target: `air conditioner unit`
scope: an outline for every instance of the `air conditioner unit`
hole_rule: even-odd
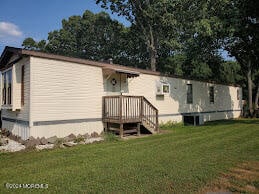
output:
[[[162,87],[162,83],[159,81],[157,81],[156,84],[156,95],[164,95],[163,92]]]
[[[170,93],[170,87],[169,83],[168,83],[161,81],[157,81],[156,84],[156,95],[162,95]]]

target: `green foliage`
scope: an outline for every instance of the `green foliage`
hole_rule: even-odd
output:
[[[225,81],[228,83],[240,83],[240,82],[242,79],[241,68],[240,64],[234,61],[228,61],[221,63],[219,67],[220,74],[220,79],[222,82]]]
[[[29,37],[30,38],[27,38],[23,41],[22,46],[26,49],[30,49],[31,50],[35,48],[36,48],[36,43],[33,38]]]
[[[195,60],[194,59],[191,63],[193,67],[191,73],[191,77],[192,77],[203,79],[205,80],[212,76],[212,71],[208,64],[204,62],[200,62]]]
[[[182,76],[183,74],[184,73],[182,68],[184,64],[186,61],[186,56],[182,54],[178,54],[171,56],[164,59],[165,58],[161,58],[159,61],[158,66],[158,70],[162,72],[164,72],[170,75],[175,75]]]
[[[184,126],[182,122],[170,121],[168,121],[164,123],[162,121],[159,125],[159,128],[162,129],[168,129],[166,130],[171,129],[179,128]]]
[[[259,2],[256,0],[230,0],[226,7],[225,14],[220,15],[223,24],[223,29],[221,32],[226,38],[223,40],[225,49],[228,50],[231,55],[234,56],[241,66],[241,70],[243,74],[246,78],[247,84],[247,95],[248,99],[249,111],[250,116],[254,115],[253,114],[253,98],[256,94],[253,94],[253,81],[254,83],[253,75],[258,71],[259,67],[259,25],[258,21],[259,17],[258,6],[259,8]],[[234,16],[229,20],[229,15]]]
[[[20,152],[28,152],[37,151],[37,150],[36,146],[29,146],[31,147],[27,147],[23,150]]]
[[[119,141],[119,137],[115,134],[111,132],[105,132],[103,135],[105,141],[110,142]]]
[[[42,40],[38,42],[36,42],[33,38],[29,37],[30,38],[26,38],[23,42],[22,45],[25,49],[32,50],[44,50],[46,45],[46,41],[44,40]]]
[[[127,32],[124,26],[117,21],[111,19],[107,13],[103,12],[94,15],[91,11],[87,11],[81,16],[72,16],[67,20],[62,20],[62,27],[60,30],[56,30],[49,33],[47,41],[43,40],[37,42],[30,38],[26,38],[23,43],[24,48],[32,50],[39,50],[56,54],[64,55],[95,60],[106,60],[110,58],[113,58],[115,62],[118,62],[120,57],[123,56],[122,53],[125,49],[126,43],[123,37],[128,37],[124,34]]]
[[[48,44],[46,48],[47,51],[54,53],[83,58],[95,60],[106,60],[110,58],[114,58],[116,60],[119,55],[121,51],[122,44],[121,40],[124,33],[124,26],[116,21],[111,19],[109,15],[103,12],[96,14],[86,10],[83,16],[72,16],[67,20],[62,20],[62,29],[55,31],[49,33],[48,40]]]
[[[55,148],[59,148],[64,142],[64,139],[63,138],[59,138],[55,141],[54,146]]]
[[[178,0],[174,1],[166,0],[149,1],[101,0],[96,0],[97,4],[106,9],[110,9],[114,13],[126,17],[131,24],[129,27],[125,27],[116,20],[112,20],[108,14],[103,12],[95,14],[89,11],[85,11],[82,16],[72,16],[67,19],[62,20],[62,28],[49,33],[48,40],[44,40],[37,42],[30,38],[24,40],[23,45],[25,48],[33,50],[41,50],[47,52],[64,55],[100,61],[113,58],[114,63],[146,69],[158,70],[164,73],[207,80],[211,79],[225,83],[237,83],[243,86],[248,86],[245,82],[245,74],[248,70],[247,62],[251,60],[252,79],[256,84],[256,71],[258,68],[258,35],[258,24],[255,23],[255,18],[259,18],[257,8],[259,3],[255,0],[216,0],[212,1],[188,0]],[[218,52],[224,49],[236,58],[240,66],[234,63],[224,61]]]
[[[74,143],[78,143],[86,141],[84,140],[86,139],[82,136],[78,137],[74,140]]]
[[[179,39],[178,37],[181,31],[177,30],[183,21],[183,17],[178,16],[181,12],[181,1],[177,1],[177,3],[173,3],[167,0],[165,1],[135,1],[115,0],[117,1],[109,0],[96,0],[96,3],[99,4],[104,8],[109,9],[113,12],[126,17],[132,24],[134,28],[134,32],[137,32],[138,37],[146,46],[146,51],[148,54],[148,58],[150,65],[150,69],[154,71],[157,69],[157,57],[161,56],[165,51],[165,49],[167,53],[180,47]]]

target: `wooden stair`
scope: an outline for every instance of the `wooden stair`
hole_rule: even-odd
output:
[[[111,125],[117,124],[117,131],[119,130],[121,136],[127,133],[133,133],[137,131],[138,134],[140,134],[140,127],[141,125],[151,133],[158,133],[158,110],[143,96],[128,96],[121,95],[117,96],[103,96],[103,121],[106,127],[105,128],[107,131],[111,129]],[[126,125],[134,125],[138,126],[130,128]]]
[[[156,130],[147,123],[148,122],[142,121],[142,125],[150,132],[153,134],[158,133],[158,130]]]

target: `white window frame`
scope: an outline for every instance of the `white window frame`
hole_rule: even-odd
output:
[[[10,67],[7,69],[1,72],[2,79],[1,80],[1,94],[2,92],[1,99],[1,104],[2,108],[5,108],[12,107],[13,103],[13,86],[14,88],[13,81],[13,67],[14,66]],[[3,75],[9,71],[11,71],[12,78],[11,79],[11,102],[9,105],[8,100],[9,99],[8,92],[8,88],[6,83],[6,97],[5,95],[6,100],[6,104],[3,104],[3,93],[4,81],[4,77]]]

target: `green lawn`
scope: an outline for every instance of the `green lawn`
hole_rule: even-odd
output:
[[[259,120],[244,120],[212,122],[203,126],[193,127],[192,126],[184,127],[179,126],[171,129],[169,133],[161,134],[143,138],[113,142],[105,142],[88,145],[80,145],[72,148],[41,151],[39,152],[35,151],[15,153],[0,153],[0,193],[15,192],[21,192],[25,193],[38,191],[45,193],[161,193],[192,193],[198,190],[207,183],[232,167],[244,161],[259,161]],[[48,189],[12,189],[6,190],[5,183],[44,183],[48,184]]]

